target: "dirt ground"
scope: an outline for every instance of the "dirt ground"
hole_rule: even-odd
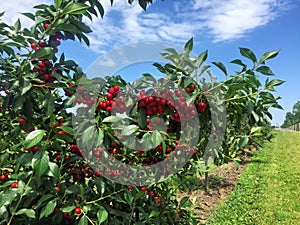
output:
[[[179,193],[179,198],[186,196],[190,196],[191,199],[197,196],[197,200],[196,204],[199,205],[199,209],[194,209],[201,219],[200,224],[205,224],[208,222],[207,217],[211,210],[215,209],[220,202],[226,200],[228,196],[232,191],[237,183],[239,178],[246,166],[251,160],[251,156],[247,156],[241,163],[240,161],[238,168],[234,162],[231,162],[227,164],[222,165],[213,172],[209,174],[209,193],[205,193],[202,187],[204,186],[204,177],[198,182],[199,188],[190,192],[186,193]]]

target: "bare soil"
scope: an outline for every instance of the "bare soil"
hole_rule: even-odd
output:
[[[204,175],[197,183],[198,188],[190,192],[179,193],[178,196],[180,198],[187,196],[192,200],[196,195],[198,201],[195,203],[199,206],[195,209],[195,213],[197,213],[201,219],[199,224],[205,224],[209,221],[207,217],[211,211],[215,209],[221,201],[225,201],[229,195],[235,187],[237,183],[239,178],[244,170],[246,166],[251,160],[251,156],[248,156],[240,162],[238,168],[234,162],[230,162],[217,167],[215,171],[209,174],[209,193],[204,192]]]

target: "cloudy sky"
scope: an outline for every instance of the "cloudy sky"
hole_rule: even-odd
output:
[[[93,33],[89,35],[92,44],[89,49],[77,44],[68,42],[63,45],[64,51],[81,64],[83,68],[87,68],[97,57],[119,46],[140,41],[166,41],[181,45],[193,36],[195,40],[195,53],[209,49],[209,61],[222,61],[227,65],[233,59],[239,57],[238,47],[246,47],[251,49],[259,55],[272,50],[281,50],[280,56],[276,59],[269,62],[278,78],[287,81],[284,87],[278,89],[278,95],[283,97],[281,103],[286,110],[282,111],[275,110],[273,124],[280,125],[283,121],[286,112],[290,111],[293,104],[300,99],[300,92],[298,87],[300,83],[299,63],[300,41],[300,0],[187,0],[155,0],[145,13],[137,4],[128,5],[126,0],[116,0],[112,8],[109,0],[100,0],[105,9],[104,19],[94,17],[93,21],[85,20],[92,27]],[[0,11],[6,11],[3,20],[11,24],[20,16],[23,26],[30,26],[30,21],[20,15],[20,12],[33,11],[32,6],[41,3],[52,3],[52,0],[14,0],[12,5],[10,1],[0,1]]]

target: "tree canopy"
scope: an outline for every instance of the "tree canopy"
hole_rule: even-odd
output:
[[[284,128],[290,127],[291,126],[295,124],[300,122],[300,101],[297,101],[294,105],[292,111],[293,112],[287,112],[286,115],[284,122],[281,127]]]

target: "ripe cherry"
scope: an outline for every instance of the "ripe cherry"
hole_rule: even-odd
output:
[[[75,207],[75,214],[81,214],[81,208],[77,207],[76,209]]]
[[[24,125],[25,123],[25,119],[24,118],[20,118],[18,121],[18,122],[20,125]]]
[[[114,86],[114,92],[118,92],[120,89],[120,87],[118,86]]]
[[[30,46],[33,50],[34,49],[37,47],[37,44],[35,43],[31,43]]]
[[[207,107],[207,103],[201,101],[201,102],[198,103],[197,108],[199,112],[203,113],[206,109]]]
[[[0,181],[5,181],[7,178],[7,176],[3,175],[0,176]]]
[[[47,29],[48,29],[49,25],[47,22],[45,25],[44,23],[44,28]]]
[[[13,183],[9,186],[12,188],[18,188],[18,182],[14,182],[16,183]]]
[[[158,197],[155,198],[155,199],[157,203],[160,203],[158,204],[162,205],[162,202],[160,198]]]
[[[147,191],[147,189],[144,185],[142,188],[141,186],[141,191],[143,191],[143,192]]]

